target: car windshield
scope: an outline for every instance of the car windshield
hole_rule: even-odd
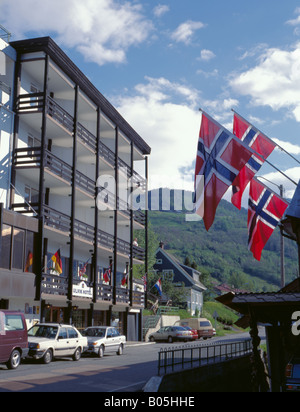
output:
[[[37,337],[47,338],[50,339],[55,339],[58,331],[58,327],[48,325],[36,325],[38,326],[33,326],[28,332],[28,336]]]
[[[83,334],[88,337],[105,337],[105,331],[104,329],[94,328],[90,328],[86,330],[85,330]]]

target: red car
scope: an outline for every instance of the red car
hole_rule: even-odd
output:
[[[198,334],[197,330],[193,329],[192,328],[188,326],[184,326],[184,329],[188,330],[191,334],[192,336],[192,340],[197,340],[198,338]]]
[[[0,313],[0,364],[5,363],[9,369],[16,369],[20,365],[21,359],[26,357],[28,354],[28,342],[27,327],[24,315],[20,312],[1,310]]]

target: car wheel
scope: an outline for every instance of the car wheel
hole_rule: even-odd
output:
[[[77,348],[72,358],[73,358],[74,361],[79,361],[81,357],[81,348]]]
[[[42,360],[44,364],[49,364],[51,363],[53,358],[53,354],[51,349],[47,350],[42,359]]]
[[[153,336],[150,336],[149,341],[151,342],[155,342],[155,340]]]
[[[117,354],[118,356],[119,354],[119,356],[123,354],[123,345],[121,344],[118,349]]]
[[[173,340],[172,336],[169,336],[168,339],[168,343],[172,343],[173,341]]]
[[[21,355],[19,351],[18,350],[14,350],[11,354],[10,358],[6,365],[7,365],[8,369],[13,370],[13,369],[17,369],[21,362]]]
[[[104,356],[104,349],[103,345],[101,346],[100,347],[98,353],[98,357],[101,358]]]

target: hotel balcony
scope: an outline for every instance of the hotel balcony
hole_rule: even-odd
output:
[[[45,177],[45,186],[50,189],[54,189],[58,194],[68,196],[71,192],[71,184],[73,176],[73,171],[71,166],[49,151],[45,149],[45,159],[44,163]],[[17,149],[14,151],[13,161],[16,171],[22,170],[22,175],[28,182],[32,182],[37,188],[39,183],[39,172],[41,164],[42,147],[29,147]],[[75,182],[76,186],[82,194],[81,196],[76,196],[76,200],[83,202],[89,202],[91,207],[95,204],[96,182],[77,170]],[[145,214],[141,211],[134,211],[133,218],[136,223],[135,229],[139,229],[139,225],[144,226],[146,221]],[[120,212],[127,219],[131,218],[127,203],[118,198],[117,201],[117,207]],[[105,206],[111,210],[115,208],[115,196],[109,192]],[[16,210],[23,205],[13,204],[12,208]],[[21,213],[31,213],[31,209],[23,209]],[[103,187],[99,189],[105,189]]]
[[[67,297],[68,293],[68,277],[60,275],[50,275],[43,273],[42,278],[41,289],[42,297],[47,299],[56,296]],[[115,289],[116,299],[116,304],[122,304],[129,305],[130,301],[130,291],[126,288],[121,287],[108,285],[103,282],[95,284],[96,290],[96,302],[108,303],[112,304],[113,300],[114,289]],[[145,301],[145,294],[141,292],[137,291],[133,291],[132,296],[132,307],[138,307],[143,308]],[[88,287],[93,288],[94,286],[92,282],[88,282]],[[86,300],[90,301],[92,300],[89,296]]]
[[[67,133],[62,139],[62,132],[58,133],[54,129],[52,134],[51,132],[54,126],[53,124],[52,127],[47,126],[47,132],[48,138],[51,138],[53,145],[68,147],[72,147],[73,143],[74,123],[74,118],[53,99],[49,95],[46,99],[46,111],[48,118],[61,127]],[[20,115],[30,113],[30,126],[39,130],[40,126],[41,118],[39,115],[43,109],[44,105],[44,100],[43,93],[34,93],[28,94],[19,95],[17,105],[17,113]],[[97,138],[85,127],[82,124],[78,123],[77,128],[77,139],[83,146],[88,148],[94,154],[96,154],[97,146]],[[119,157],[118,160],[118,168],[127,171],[126,176],[128,178],[132,178],[132,182],[137,185],[143,190],[146,190],[146,180],[135,171],[134,170],[131,176],[131,168],[126,162]],[[100,140],[99,143],[99,151],[100,157],[113,170],[115,166],[115,153]],[[23,115],[22,120],[26,121]]]

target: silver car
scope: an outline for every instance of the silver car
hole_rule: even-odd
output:
[[[191,335],[187,330],[180,326],[168,326],[170,327],[165,327],[161,328],[156,332],[151,334],[149,338],[150,342],[159,341],[166,341],[170,343],[174,341],[183,341],[185,342],[193,340]]]
[[[96,355],[100,358],[104,357],[104,353],[109,353],[114,352],[118,354],[118,355],[122,355],[126,344],[126,337],[118,332],[116,328],[112,327],[102,326],[98,326],[96,327],[89,327],[83,331],[83,336],[87,337],[88,343],[88,348],[87,353]]]

